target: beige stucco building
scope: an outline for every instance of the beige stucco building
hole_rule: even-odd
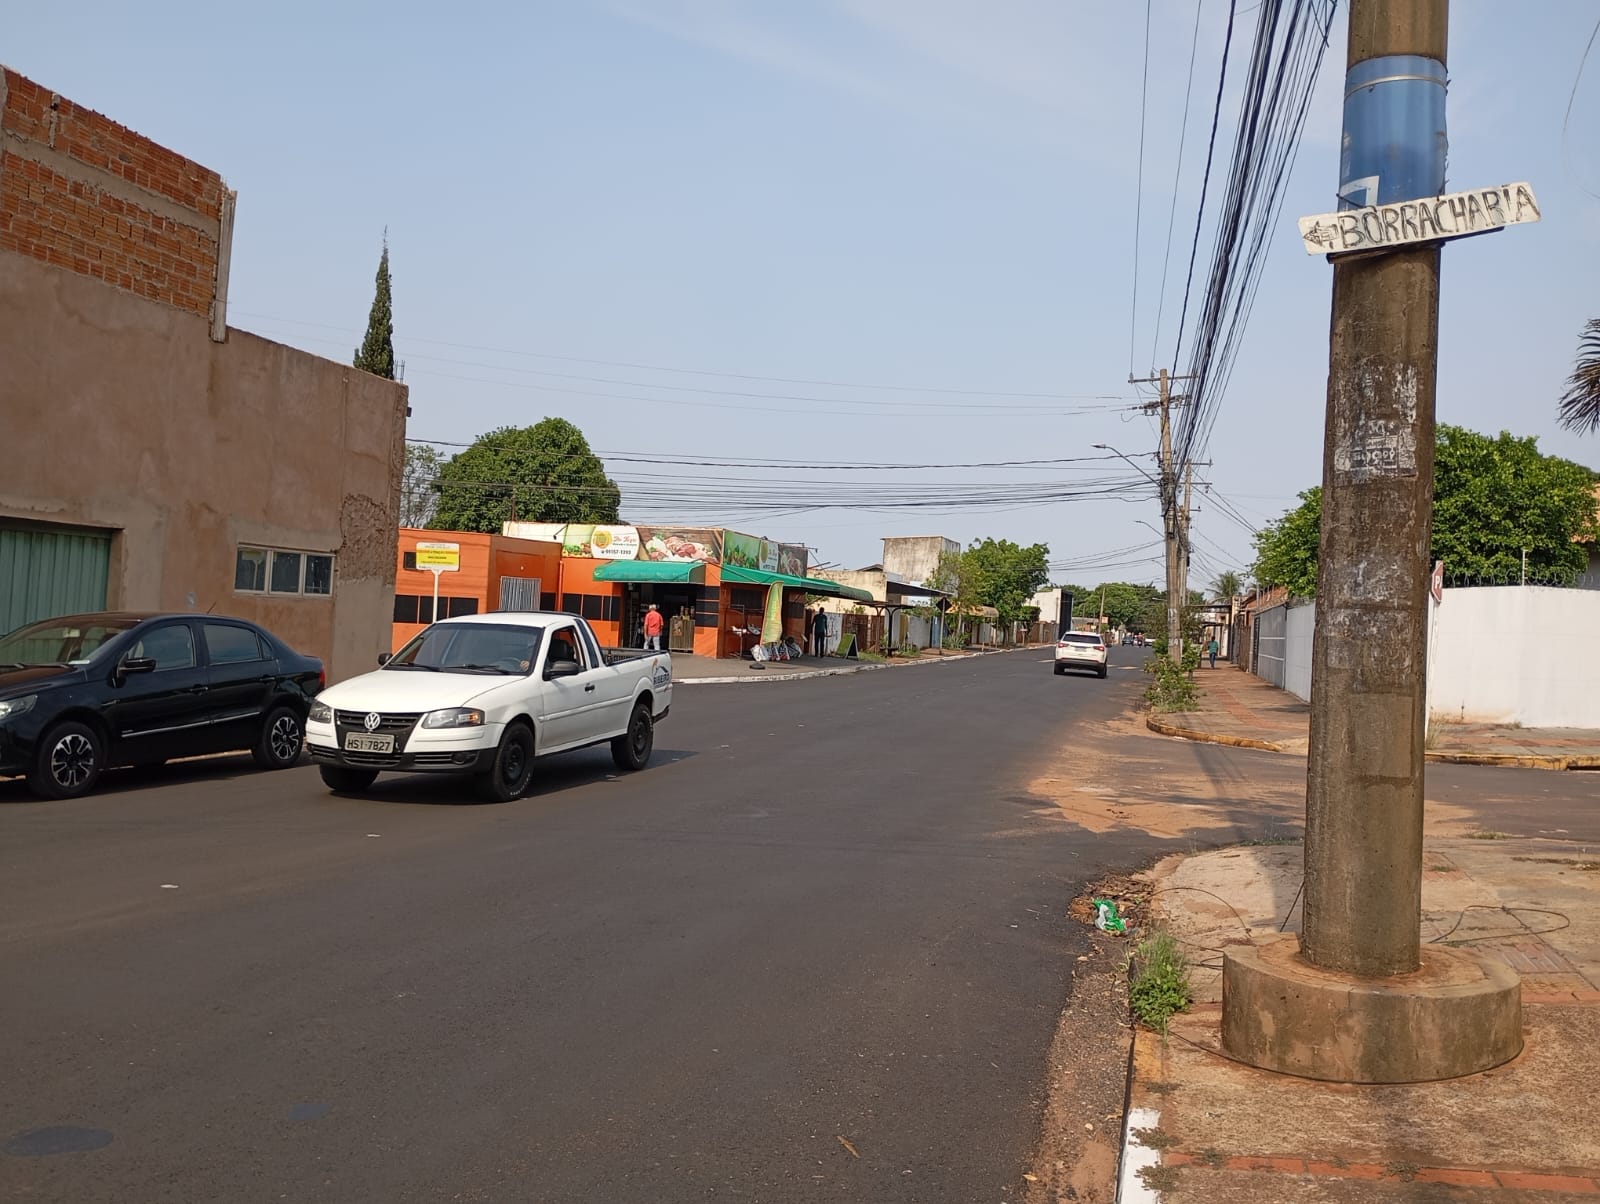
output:
[[[233,200],[220,176],[7,70],[0,79],[0,568],[0,631],[52,614],[101,609],[212,611],[257,620],[302,651],[323,657],[333,679],[365,670],[389,643],[406,411],[405,387],[226,326],[225,317]]]

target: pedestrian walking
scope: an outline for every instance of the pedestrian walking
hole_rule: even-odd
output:
[[[826,612],[819,606],[810,619],[811,623],[810,633],[813,650],[813,655],[820,658],[826,656],[826,641],[828,628]]]
[[[646,651],[661,651],[661,638],[665,625],[664,618],[655,604],[650,604],[644,618],[643,624],[644,638],[644,647]]]
[[[1207,647],[1211,669],[1216,669],[1216,662],[1219,651],[1219,642],[1214,635],[1210,640]]]

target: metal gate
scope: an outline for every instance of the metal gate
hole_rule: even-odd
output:
[[[1287,605],[1279,605],[1260,612],[1255,618],[1255,674],[1274,685],[1284,689],[1286,682]]]
[[[540,578],[526,578],[503,576],[500,579],[500,593],[498,610],[502,612],[529,612],[539,610],[542,581]]]
[[[107,603],[111,536],[106,532],[75,528],[0,524],[0,632],[8,632],[38,619],[105,610]]]

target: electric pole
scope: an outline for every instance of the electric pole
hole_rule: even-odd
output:
[[[1434,460],[1440,244],[1446,239],[1539,217],[1528,184],[1483,189],[1475,204],[1445,195],[1447,0],[1351,0],[1338,212],[1301,219],[1307,253],[1332,255],[1333,287],[1307,786],[1303,926],[1298,936],[1271,937],[1224,952],[1222,1038],[1227,1052],[1253,1065],[1321,1080],[1372,1083],[1422,1082],[1475,1073],[1514,1058],[1522,1047],[1520,982],[1512,968],[1474,949],[1420,944],[1427,616]],[[1345,240],[1351,229],[1371,234],[1365,247]]]
[[[1156,377],[1129,378],[1129,384],[1157,384],[1158,398],[1144,407],[1145,411],[1158,413],[1160,425],[1159,478],[1151,480],[1156,484],[1162,509],[1165,552],[1168,658],[1173,664],[1180,664],[1182,659],[1181,613],[1187,587],[1187,527],[1188,497],[1187,486],[1181,514],[1178,499],[1178,474],[1174,459],[1171,430],[1171,408],[1183,401],[1171,394],[1171,382],[1191,378],[1174,376],[1162,368]],[[1104,443],[1094,445],[1122,455]]]
[[[1314,636],[1305,854],[1304,956],[1322,969],[1367,976],[1401,975],[1419,967],[1423,808],[1424,672],[1434,449],[1440,247],[1435,243],[1334,260],[1316,627]],[[1351,0],[1348,66],[1394,55],[1445,63],[1448,0]],[[1407,197],[1443,192],[1443,121],[1439,122],[1435,172]]]

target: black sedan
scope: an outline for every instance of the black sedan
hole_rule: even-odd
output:
[[[309,702],[326,682],[321,660],[296,653],[264,629],[240,619],[208,615],[105,613],[42,620],[0,637],[0,777],[26,775],[32,791],[47,798],[72,798],[89,792],[107,766],[152,766],[174,758],[249,749],[262,768],[287,768],[299,759]]]

